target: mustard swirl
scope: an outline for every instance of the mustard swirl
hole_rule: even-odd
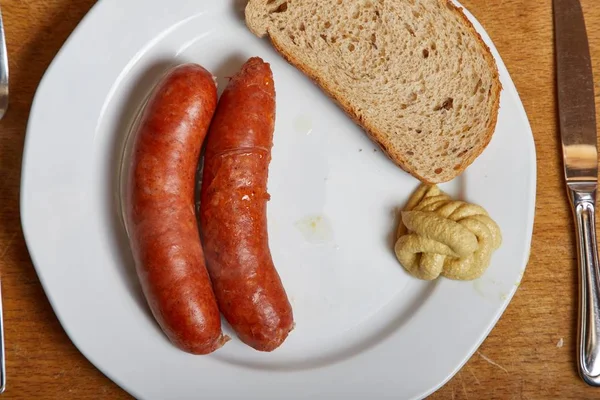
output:
[[[402,220],[398,228],[395,252],[400,263],[410,274],[420,279],[431,280],[441,276],[456,280],[471,280],[480,277],[488,267],[493,253],[501,244],[502,239],[499,227],[481,206],[453,200],[436,186],[423,184],[413,194],[401,214]]]

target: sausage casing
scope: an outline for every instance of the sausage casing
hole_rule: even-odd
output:
[[[125,220],[138,275],[144,293],[153,315],[171,342],[184,351],[195,354],[207,354],[221,347],[227,339],[222,335],[220,316],[210,280],[205,265],[194,208],[194,182],[201,148],[217,103],[216,85],[211,74],[197,64],[184,64],[171,69],[155,87],[132,134],[132,149],[125,201]]]
[[[267,182],[275,122],[275,91],[272,73],[269,65],[257,57],[249,59],[238,74],[232,77],[220,100],[208,134],[205,150],[199,219],[207,266],[221,312],[243,342],[260,351],[272,351],[282,344],[294,326],[292,310],[280,278],[274,266],[269,248],[267,226]]]

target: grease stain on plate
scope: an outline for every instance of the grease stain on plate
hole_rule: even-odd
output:
[[[473,287],[477,293],[478,294],[482,297],[485,298],[486,296],[485,285],[481,278],[474,280],[473,283]]]
[[[296,117],[293,123],[295,131],[298,133],[303,134],[309,135],[311,134],[313,130],[313,126],[312,121],[309,116],[303,115],[301,115]]]
[[[506,291],[502,289],[502,284],[494,279],[490,279],[483,277],[473,280],[473,287],[477,294],[483,298],[490,301],[495,301],[497,300],[504,301],[509,297]]]
[[[328,218],[322,215],[310,215],[298,220],[295,224],[296,228],[301,232],[307,242],[314,244],[323,244],[333,240],[333,231],[332,226]]]

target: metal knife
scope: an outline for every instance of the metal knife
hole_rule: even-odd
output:
[[[579,374],[586,383],[593,386],[600,386],[600,277],[595,224],[595,211],[598,174],[597,135],[595,116],[594,88],[590,54],[584,19],[579,0],[553,0],[556,56],[558,106],[563,155],[563,162],[568,196],[571,204],[576,225],[576,236],[579,271],[579,322],[577,354]]]

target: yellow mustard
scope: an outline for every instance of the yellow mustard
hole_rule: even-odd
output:
[[[501,244],[502,239],[499,227],[481,206],[453,200],[436,186],[423,184],[412,195],[401,214],[401,221],[398,228],[395,252],[400,263],[409,273],[419,279],[432,280],[440,276],[456,280],[472,280],[481,276],[489,265],[492,254]]]

